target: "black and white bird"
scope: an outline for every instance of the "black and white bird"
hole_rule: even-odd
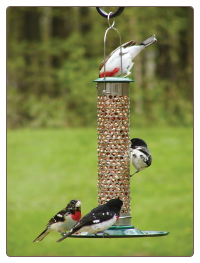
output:
[[[38,242],[42,240],[47,235],[52,231],[55,231],[60,233],[63,234],[70,230],[81,218],[81,201],[76,199],[75,200],[71,200],[68,204],[67,207],[60,211],[53,217],[49,220],[45,229],[33,242]]]
[[[99,77],[101,78],[105,76],[106,77],[113,77],[120,76],[122,71],[122,75],[127,74],[123,77],[125,77],[131,74],[130,70],[134,64],[132,61],[142,50],[156,42],[157,42],[157,39],[156,39],[154,34],[142,42],[140,44],[136,45],[136,41],[132,40],[124,44],[123,44],[120,49],[120,46],[110,53],[102,63],[100,64],[99,69],[100,70]],[[105,75],[104,72],[104,65],[105,67]],[[122,65],[122,70],[121,68],[121,63]],[[122,64],[121,61],[121,57],[122,59]]]
[[[152,157],[145,141],[139,138],[134,138],[132,139],[131,140],[131,150],[130,148],[131,154],[131,161],[133,165],[136,169],[136,171],[131,175],[129,176],[131,177],[136,173],[137,173],[142,170],[143,170],[151,165],[152,161]]]
[[[73,226],[71,230],[67,233],[60,239],[56,242],[61,242],[61,241],[75,233],[80,232],[86,232],[91,233],[96,235],[98,233],[102,232],[106,230],[110,227],[118,220],[120,213],[121,208],[123,204],[123,203],[118,197],[117,199],[113,199],[109,200],[106,204],[102,205],[99,206],[93,209],[87,214],[77,223]]]

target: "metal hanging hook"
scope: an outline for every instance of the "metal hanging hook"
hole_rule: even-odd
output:
[[[111,13],[113,14],[109,17],[113,18],[120,15],[123,11],[125,8],[126,7],[119,7],[117,11],[115,13]],[[101,8],[103,7],[96,7],[97,10],[100,15],[106,18],[108,17],[108,14]]]
[[[110,12],[107,17],[109,28],[114,28],[115,20],[113,22],[111,26],[110,24],[110,19],[113,13],[111,12]]]
[[[104,36],[104,62],[106,58],[106,37],[109,30],[112,29],[116,31],[118,33],[120,41],[120,47],[121,63],[121,78],[122,76],[122,50],[121,41],[121,37],[119,32],[117,28],[114,27],[115,21],[115,19],[112,24],[113,25],[110,25],[110,21],[109,20],[113,13],[111,11],[108,15],[107,19],[108,19],[109,28],[107,28],[107,29]],[[106,62],[104,65],[104,80],[106,77]]]

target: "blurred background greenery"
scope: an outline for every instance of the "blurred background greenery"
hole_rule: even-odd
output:
[[[170,231],[169,235],[165,237],[126,239],[68,239],[59,244],[55,243],[60,234],[52,233],[40,243],[31,243],[43,230],[47,221],[73,198],[81,198],[83,215],[97,205],[97,172],[96,89],[93,80],[98,78],[98,68],[103,58],[103,37],[108,25],[106,19],[100,16],[94,7],[8,7],[7,12],[7,181],[7,255],[12,256],[191,256],[193,252],[193,46],[193,9],[189,7],[126,7],[123,13],[115,19],[115,25],[120,32],[123,44],[133,38],[138,44],[152,34],[156,35],[158,42],[146,49],[137,56],[130,77],[136,81],[130,84],[131,108],[130,137],[140,137],[146,140],[153,157],[152,166],[131,179],[131,204],[132,224],[141,230]],[[106,46],[107,54],[119,45],[118,35],[112,30],[108,35]],[[104,7],[105,12],[116,11],[116,7]]]
[[[103,39],[105,31],[108,26],[107,20],[98,14],[95,7],[8,7],[7,12],[7,123],[9,128],[29,127],[33,128],[44,127],[70,127],[91,126],[96,127],[96,103],[95,99],[96,93],[94,79],[98,78],[98,72],[99,65],[103,59]],[[138,44],[152,34],[156,35],[158,42],[148,48],[136,57],[130,78],[134,79],[135,83],[131,87],[132,120],[136,126],[165,125],[178,125],[191,126],[193,122],[193,9],[189,7],[126,7],[123,13],[115,19],[115,25],[120,32],[123,44],[133,38]],[[108,35],[106,45],[107,54],[120,45],[118,35],[115,31],[111,30]],[[105,12],[116,11],[116,8],[105,7]]]

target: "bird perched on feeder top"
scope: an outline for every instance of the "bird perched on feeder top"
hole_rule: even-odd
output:
[[[131,177],[136,173],[137,173],[142,170],[143,170],[151,165],[152,161],[152,157],[148,148],[147,149],[147,145],[144,140],[138,138],[135,138],[131,139],[131,150],[130,148],[131,154],[131,161],[133,165],[136,169],[136,171],[131,175],[129,176]]]
[[[106,204],[102,205],[99,206],[93,209],[87,214],[77,223],[73,226],[71,230],[67,233],[60,239],[56,242],[60,242],[66,238],[77,232],[86,232],[91,233],[96,235],[98,233],[102,232],[106,230],[110,227],[118,220],[120,213],[121,208],[123,204],[123,203],[118,197],[117,199],[113,199],[109,200]]]
[[[61,232],[59,233],[64,234],[65,232],[70,230],[81,218],[81,201],[79,200],[72,200],[68,203],[67,207],[60,211],[53,217],[50,219],[45,229],[33,242],[38,242],[42,240],[47,235],[52,231]]]
[[[104,65],[105,67],[105,77],[115,77],[120,75],[127,74],[123,77],[125,77],[131,74],[131,72],[130,71],[134,63],[132,61],[137,55],[138,54],[144,49],[157,41],[154,34],[148,38],[144,41],[137,45],[136,46],[136,41],[132,40],[122,45],[120,50],[120,46],[110,53],[105,60],[101,63],[99,68],[100,72],[99,77],[104,77]],[[122,71],[121,69],[121,57],[122,58]]]

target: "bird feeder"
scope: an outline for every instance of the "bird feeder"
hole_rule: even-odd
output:
[[[131,223],[131,204],[130,181],[130,137],[129,133],[130,121],[130,106],[129,83],[134,81],[132,79],[119,77],[110,77],[108,78],[99,78],[95,80],[97,91],[97,122],[98,144],[97,152],[98,156],[98,204],[100,205],[105,203],[111,199],[119,197],[123,202],[123,205],[120,214],[119,220],[111,227],[104,232],[109,235],[104,235],[101,233],[94,235],[86,232],[82,232],[71,236],[72,237],[99,238],[113,238],[136,237],[147,237],[167,235],[170,232],[162,231],[142,231],[134,227]]]
[[[144,237],[163,236],[169,234],[169,232],[163,231],[142,231],[134,227],[131,223],[131,204],[130,181],[130,105],[129,84],[134,81],[130,78],[120,77],[107,77],[95,79],[97,92],[97,122],[98,144],[97,150],[98,160],[98,180],[97,184],[98,188],[98,204],[101,205],[114,198],[119,198],[123,201],[123,205],[121,209],[119,220],[114,225],[104,232],[109,235],[103,235],[103,233],[99,233],[95,235],[85,232],[73,235],[70,237],[97,238],[114,238],[137,237]],[[97,11],[101,13],[102,8]]]

